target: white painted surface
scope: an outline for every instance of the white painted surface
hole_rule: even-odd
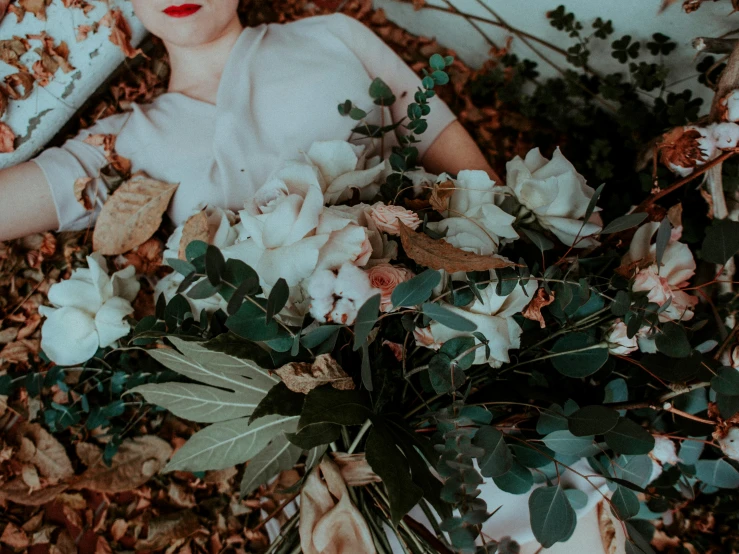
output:
[[[690,88],[705,98],[711,98],[711,91],[698,83],[695,69],[695,52],[691,46],[692,39],[699,36],[717,37],[739,26],[739,15],[728,16],[732,9],[729,2],[706,3],[693,14],[684,14],[680,0],[661,14],[657,13],[662,0],[479,0],[448,0],[458,11],[489,19],[496,18],[479,3],[483,2],[510,25],[565,49],[575,44],[576,40],[551,26],[545,14],[562,4],[585,25],[583,33],[588,34],[592,23],[597,17],[612,20],[615,33],[605,40],[594,39],[590,65],[604,74],[622,70],[626,67],[611,57],[611,43],[627,34],[642,42],[641,50],[644,60],[654,59],[646,48],[646,42],[650,40],[653,33],[661,32],[678,43],[678,48],[664,59],[670,71],[669,83],[692,77],[675,85],[672,89],[679,91]],[[462,17],[429,9],[414,11],[411,5],[390,0],[373,0],[374,7],[384,9],[389,19],[417,34],[436,38],[441,45],[455,49],[459,58],[474,67],[480,67],[487,58],[490,46],[475,28]],[[545,78],[559,74],[520,40],[515,37],[511,50],[520,57],[539,62],[538,70]],[[504,45],[509,32],[488,23],[476,22],[489,38],[498,46]],[[531,43],[560,67],[570,67],[562,56],[543,46]],[[448,8],[448,4],[443,0],[426,0],[429,5]]]
[[[31,96],[24,100],[10,101],[8,109],[2,121],[9,125],[16,135],[16,152],[0,154],[0,168],[8,167],[29,159],[39,152],[43,147],[72,116],[90,95],[120,64],[125,58],[119,47],[109,41],[110,28],[101,26],[84,41],[76,42],[77,27],[82,24],[91,24],[98,21],[107,13],[109,6],[104,0],[89,0],[95,8],[86,15],[78,8],[65,8],[60,0],[54,0],[47,8],[47,21],[42,21],[27,12],[22,22],[18,23],[15,14],[7,14],[0,24],[0,39],[10,39],[15,35],[23,37],[28,34],[35,34],[44,30],[55,39],[55,45],[65,40],[70,50],[69,61],[77,69],[65,74],[60,67],[46,88],[35,83]],[[132,43],[137,46],[146,34],[144,28],[133,15],[131,2],[111,0],[110,7],[120,8],[127,17],[132,31]],[[32,50],[41,45],[41,40],[30,40],[32,48],[21,57],[21,61],[31,70],[32,65],[40,56]],[[0,62],[0,78],[18,71],[15,67]]]

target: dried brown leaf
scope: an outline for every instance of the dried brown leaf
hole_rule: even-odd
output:
[[[93,250],[98,251],[105,255],[122,254],[142,244],[152,236],[160,227],[163,215],[178,185],[164,182],[148,178],[143,172],[139,172],[122,184],[104,204],[97,220],[93,234]]]
[[[431,205],[436,211],[441,212],[448,210],[450,201],[455,189],[454,182],[451,180],[447,180],[433,186],[432,193],[429,201]]]
[[[140,48],[134,49],[131,43],[132,33],[128,22],[119,9],[111,9],[98,23],[102,26],[107,26],[111,28],[111,32],[109,38],[110,42],[120,47],[123,53],[129,58],[136,57],[139,53],[145,56]]]
[[[46,7],[51,4],[51,0],[18,0],[18,4],[24,11],[32,13],[36,16],[39,20],[46,21]]]
[[[87,191],[87,187],[93,182],[93,178],[89,177],[83,177],[75,180],[73,189],[75,198],[82,207],[86,210],[92,210],[94,206],[91,201],[90,195]]]
[[[40,424],[24,422],[18,427],[17,435],[21,445],[17,458],[22,462],[33,464],[45,478],[56,480],[63,480],[73,475],[74,471],[65,449],[61,443],[43,428]]]
[[[49,486],[34,492],[30,492],[29,488],[19,477],[0,486],[0,500],[9,501],[26,506],[40,506],[55,499],[59,494],[68,488],[67,483],[61,483],[53,486]]]
[[[0,88],[0,117],[3,117],[7,109],[8,105],[8,94],[5,87]]]
[[[4,81],[7,86],[7,91],[10,97],[17,100],[22,100],[28,98],[32,92],[35,80],[33,75],[26,70],[7,75],[4,79]],[[18,92],[19,87],[22,87],[23,93]]]
[[[15,135],[11,128],[4,122],[0,122],[0,153],[10,153],[14,151],[14,147]]]
[[[199,528],[199,522],[197,517],[193,511],[189,510],[182,510],[182,511],[157,518],[153,520],[149,523],[149,529],[147,538],[138,540],[135,545],[135,550],[155,550],[167,547],[176,541],[187,537],[196,532]]]
[[[170,445],[165,441],[155,436],[147,435],[123,441],[117,453],[113,456],[111,467],[105,466],[101,455],[80,477],[70,480],[70,486],[76,489],[85,488],[99,492],[112,493],[122,492],[134,489],[145,483],[165,465],[172,451]]]
[[[365,453],[357,453],[351,454],[339,452],[330,453],[341,472],[342,477],[348,486],[364,486],[369,484],[382,482],[382,480],[372,469],[366,459]]]
[[[407,255],[419,264],[426,267],[437,270],[442,269],[450,273],[461,271],[481,271],[515,266],[516,264],[503,257],[496,255],[484,256],[461,250],[442,240],[433,239],[421,232],[415,232],[399,221],[400,234],[402,245]]]
[[[132,265],[135,267],[137,275],[154,275],[158,269],[162,264],[162,259],[164,246],[161,240],[152,237],[141,245],[135,248],[123,256],[121,261],[125,261],[119,269]],[[116,265],[118,265],[119,257],[116,261]]]
[[[313,363],[306,363],[294,362],[286,364],[275,371],[291,391],[305,394],[317,387],[330,383],[333,388],[340,390],[353,390],[356,386],[351,378],[329,354],[323,354],[318,356]]]
[[[29,539],[25,532],[11,522],[9,522],[3,531],[2,535],[0,535],[0,543],[3,543],[13,548],[27,548],[29,545]]]
[[[0,0],[0,21],[3,19],[6,13],[10,0]]]
[[[673,228],[677,228],[682,226],[682,218],[683,208],[682,203],[674,204],[669,210],[668,208],[667,217]]]
[[[5,62],[23,71],[27,71],[26,66],[20,61],[20,57],[30,49],[30,43],[24,38],[14,35],[12,39],[0,40],[0,60]]]
[[[182,236],[179,245],[178,258],[182,260],[186,260],[186,248],[193,240],[200,240],[207,243],[209,242],[209,227],[207,213],[203,210],[187,219],[183,227]]]
[[[544,318],[541,312],[542,308],[553,303],[555,299],[555,293],[552,291],[551,295],[543,288],[539,288],[537,291],[535,296],[522,312],[522,314],[525,318],[539,322],[542,329],[546,326]]]

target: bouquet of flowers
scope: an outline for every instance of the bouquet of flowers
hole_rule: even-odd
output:
[[[544,548],[568,539],[575,529],[584,491],[566,486],[566,473],[581,475],[603,499],[626,532],[628,552],[651,552],[651,520],[697,490],[739,487],[736,416],[739,378],[731,352],[733,334],[719,343],[691,285],[697,265],[691,249],[683,242],[680,204],[662,212],[643,205],[604,225],[597,203],[604,187],[591,188],[558,148],[548,160],[537,148],[508,162],[504,185],[477,169],[433,176],[417,165],[412,133],[385,159],[369,146],[336,140],[318,142],[276,171],[239,213],[207,205],[170,233],[162,259],[173,271],[158,280],[145,276],[155,293],[155,310],[136,321],[131,316],[140,285],[132,264],[110,275],[105,258],[138,251],[157,231],[174,186],[137,175],[123,183],[103,208],[93,238],[96,250],[69,280],[51,287],[41,343],[45,354],[59,365],[82,364],[104,352],[138,356],[158,379],[125,390],[180,417],[204,424],[172,457],[163,471],[201,471],[228,468],[248,461],[241,478],[241,495],[249,495],[287,468],[300,467],[299,511],[283,526],[270,552],[392,552],[396,542],[406,552],[493,552],[507,541],[488,536],[496,517],[484,499],[491,486],[512,494],[529,494],[530,529]],[[444,70],[453,60],[436,55],[409,111],[409,129],[420,135],[434,87],[448,81]],[[702,258],[724,267],[739,247],[722,222],[703,244]],[[123,192],[148,195],[147,214],[126,208]],[[392,92],[378,80],[370,91],[379,106],[392,102]],[[338,114],[360,120],[366,115],[347,99]],[[394,129],[359,126],[371,141]]]

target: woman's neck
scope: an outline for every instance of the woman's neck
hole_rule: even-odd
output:
[[[219,37],[207,43],[195,46],[181,46],[165,42],[169,58],[171,70],[167,92],[179,92],[200,100],[215,104],[217,91],[221,76],[230,53],[243,28],[238,18],[234,18],[233,23],[229,25]]]

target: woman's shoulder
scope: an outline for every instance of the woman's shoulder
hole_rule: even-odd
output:
[[[354,18],[340,12],[336,12],[331,14],[316,15],[284,23],[272,23],[268,25],[272,28],[277,28],[284,31],[322,36],[326,32],[338,32],[355,30],[357,26],[364,27],[363,24]]]

